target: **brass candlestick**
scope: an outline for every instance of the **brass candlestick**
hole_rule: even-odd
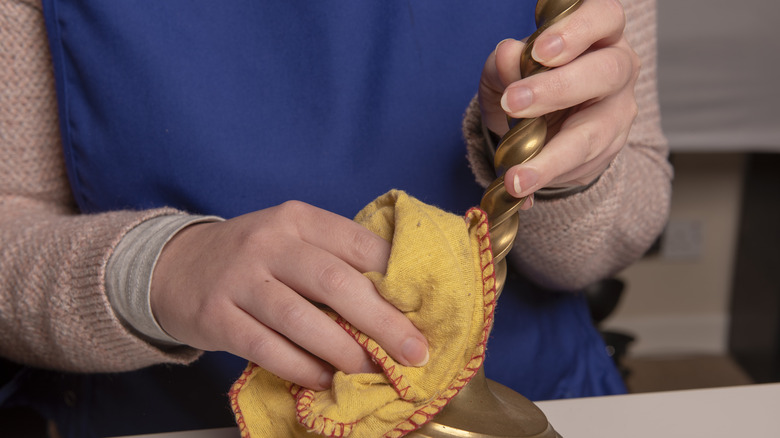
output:
[[[482,368],[477,374],[432,421],[409,435],[416,437],[485,437],[560,438],[541,411],[528,399],[506,387],[486,378]],[[503,137],[494,155],[494,166],[498,176],[487,189],[480,204],[481,209],[487,213],[496,275],[496,290],[499,294],[506,282],[507,268],[505,258],[514,243],[519,223],[518,211],[526,198],[514,198],[505,190],[503,173],[509,168],[533,158],[540,152],[546,141],[548,127],[560,123],[564,114],[552,114],[552,116],[518,120],[509,120],[511,128]],[[538,0],[535,12],[537,30],[529,38],[521,57],[520,69],[523,78],[549,69],[531,58],[531,49],[536,38],[548,27],[571,13],[579,7],[582,0]]]

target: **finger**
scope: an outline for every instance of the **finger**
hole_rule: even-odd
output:
[[[629,47],[620,45],[588,53],[564,66],[538,74],[514,83],[507,87],[502,100],[502,107],[513,118],[523,118],[536,117],[616,93],[627,86],[635,75],[638,65]]]
[[[533,193],[529,195],[528,194],[526,201],[521,204],[520,209],[521,210],[525,211],[529,210],[533,207],[534,203],[534,195]]]
[[[585,0],[577,10],[569,16],[556,23],[542,33],[536,40],[532,49],[532,57],[540,63],[550,67],[557,67],[572,61],[593,46],[600,47],[615,43],[621,38],[625,24],[625,13],[620,0]]]
[[[504,134],[508,129],[506,115],[499,105],[506,86],[522,78],[519,69],[520,55],[525,44],[512,39],[505,39],[498,44],[485,63],[479,85],[479,93],[480,105],[483,121],[490,130],[500,135]]]
[[[288,202],[283,205],[285,211],[281,213],[298,220],[294,223],[297,232],[302,240],[316,247],[321,248],[343,260],[361,272],[385,272],[390,252],[390,243],[361,225],[347,218],[301,202]]]
[[[511,168],[506,173],[506,187],[510,194],[517,197],[525,196],[542,187],[568,185],[586,185],[600,175],[625,143],[631,123],[636,115],[636,106],[630,93],[623,93],[606,99],[594,105],[584,108],[565,122],[560,132],[552,138],[537,156],[525,163]]]
[[[288,339],[310,353],[329,363],[338,369],[347,373],[358,373],[377,372],[377,369],[368,355],[358,343],[334,321],[324,313],[285,285],[275,280],[263,281],[262,301],[258,296],[259,292],[249,290],[236,299],[236,304],[266,326],[283,335]]]
[[[279,264],[272,267],[275,277],[297,292],[312,300],[326,304],[348,321],[383,346],[391,356],[401,363],[408,366],[420,366],[426,364],[428,358],[427,341],[406,316],[380,296],[370,280],[340,259],[318,248],[302,246],[298,248],[291,248],[300,264],[293,266],[286,264]]]
[[[230,336],[227,342],[229,352],[253,362],[282,379],[287,380],[307,388],[321,390],[331,387],[333,372],[330,366],[304,351],[276,332],[260,323],[253,317],[235,306],[234,311],[225,322],[230,325]]]
[[[526,47],[524,42],[512,39],[505,39],[496,47],[495,54],[495,72],[501,91],[510,84],[519,80],[522,78],[519,68],[522,51]]]

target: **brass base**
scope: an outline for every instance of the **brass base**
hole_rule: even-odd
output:
[[[422,438],[460,437],[479,438],[562,438],[550,424],[542,411],[525,397],[503,385],[486,378],[482,368],[466,387],[430,422],[407,436]]]

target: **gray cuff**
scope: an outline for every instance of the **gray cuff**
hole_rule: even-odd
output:
[[[165,244],[180,230],[194,223],[222,221],[220,217],[210,216],[182,215],[170,215],[157,217],[143,222],[128,232],[122,239],[109,259],[106,272],[106,293],[114,311],[124,324],[148,341],[163,347],[183,345],[164,331],[153,315],[150,303],[150,288],[152,276],[157,260]]]
[[[597,183],[601,177],[601,174],[592,181],[586,185],[582,186],[579,186],[556,188],[555,187],[538,189],[534,194],[535,199],[542,200],[550,200],[563,199],[585,191],[587,190]]]

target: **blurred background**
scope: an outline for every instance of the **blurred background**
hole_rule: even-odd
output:
[[[659,0],[659,82],[662,124],[670,142],[675,173],[670,221],[658,244],[643,260],[618,275],[624,289],[615,309],[600,324],[605,331],[624,336],[625,354],[621,361],[629,388],[633,392],[725,386],[757,382],[780,381],[780,109],[780,31],[776,24],[780,16],[780,3],[757,0]]]

